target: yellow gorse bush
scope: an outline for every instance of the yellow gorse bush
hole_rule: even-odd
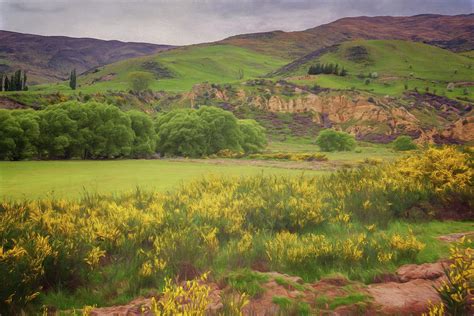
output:
[[[444,192],[450,190],[463,190],[472,187],[474,172],[472,168],[469,164],[469,159],[468,154],[459,152],[455,147],[447,146],[441,149],[433,148],[429,149],[421,155],[403,159],[399,164],[400,171],[413,179],[429,181],[434,186],[437,191]]]
[[[453,261],[445,271],[446,279],[437,289],[441,299],[441,303],[431,306],[427,315],[431,316],[444,315],[467,315],[474,310],[474,303],[471,296],[474,295],[474,250],[470,247],[471,241],[462,237],[461,241],[453,245],[450,249],[450,259]]]
[[[194,316],[205,315],[205,312],[209,304],[209,299],[210,287],[205,283],[207,279],[207,274],[203,274],[199,280],[185,281],[185,284],[174,284],[170,279],[166,279],[165,283],[165,287],[162,293],[163,297],[157,302],[153,299],[152,306],[152,311],[154,315],[161,316],[172,316],[176,315],[189,316]]]
[[[472,192],[472,170],[468,168],[467,156],[449,148],[429,149],[425,156],[398,163],[341,171],[327,176],[315,177],[254,176],[242,178],[208,177],[185,185],[169,194],[137,191],[115,196],[86,195],[80,200],[45,199],[36,201],[2,202],[0,206],[0,274],[3,278],[0,290],[0,309],[18,313],[21,307],[36,299],[46,283],[54,288],[59,282],[74,291],[77,280],[85,284],[91,271],[103,271],[109,264],[128,264],[130,270],[128,294],[136,294],[139,288],[161,285],[164,278],[174,275],[191,266],[201,271],[208,270],[217,261],[233,257],[236,265],[250,265],[253,260],[265,260],[273,266],[286,270],[308,271],[317,266],[333,266],[349,270],[354,264],[380,266],[414,258],[424,246],[411,234],[386,234],[382,231],[390,219],[403,217],[406,210],[423,202],[445,200],[451,192],[449,188],[457,188],[455,197],[463,198],[460,192]],[[445,165],[436,160],[439,156],[446,160]],[[420,168],[417,161],[423,162]]]

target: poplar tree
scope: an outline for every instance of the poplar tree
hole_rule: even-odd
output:
[[[27,90],[28,90],[27,86],[26,82],[27,84],[27,78],[26,71],[24,71],[23,76],[23,85],[22,90],[26,91]]]
[[[75,90],[76,88],[76,70],[75,68],[71,71],[69,85],[72,90]]]

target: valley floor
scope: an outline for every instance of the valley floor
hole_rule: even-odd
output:
[[[247,176],[259,174],[272,175],[316,175],[359,164],[392,160],[403,155],[383,146],[359,147],[356,151],[346,152],[325,153],[329,161],[318,162],[248,159],[229,159],[225,158],[205,159],[189,159],[185,158],[150,160],[103,160],[87,161],[79,160],[57,161],[22,161],[16,162],[0,161],[0,199],[37,198],[42,198],[48,195],[57,198],[76,198],[86,193],[115,193],[134,190],[138,187],[145,190],[167,191],[176,188],[182,184],[209,174],[231,176]],[[308,139],[300,138],[283,142],[279,141],[270,142],[268,149],[271,152],[315,152],[320,149]]]

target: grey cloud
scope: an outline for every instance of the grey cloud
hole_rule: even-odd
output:
[[[0,29],[47,35],[65,35],[77,37],[90,37],[183,45],[217,40],[236,34],[267,31],[280,29],[286,31],[301,30],[317,26],[346,16],[407,15],[426,13],[455,14],[472,13],[473,9],[471,0],[311,0],[193,0],[101,0],[97,1],[83,0],[0,0]]]

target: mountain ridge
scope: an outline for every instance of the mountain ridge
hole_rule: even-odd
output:
[[[135,42],[124,42],[116,40],[104,40],[85,37],[77,38],[65,36],[48,36],[22,33],[0,30],[0,72],[8,73],[19,69],[26,70],[29,75],[29,82],[33,84],[64,80],[72,69],[76,67],[78,74],[94,68],[125,59],[149,55],[173,48],[175,46]]]
[[[411,16],[379,16],[371,17],[363,16],[342,18],[332,22],[301,31],[286,32],[282,31],[275,31],[237,35],[224,39],[220,42],[248,48],[264,53],[276,55],[282,57],[295,59],[321,48],[335,45],[345,41],[359,39],[396,39],[423,42],[455,51],[468,51],[474,49],[474,13],[457,15],[445,15],[427,14]]]

